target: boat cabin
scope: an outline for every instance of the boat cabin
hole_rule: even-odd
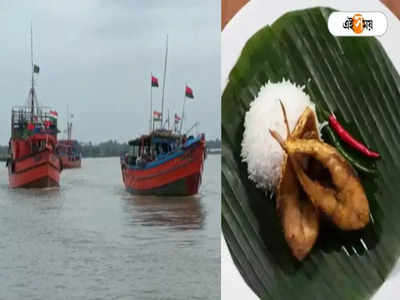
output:
[[[143,135],[136,139],[129,141],[129,152],[127,153],[125,158],[127,163],[130,165],[144,166],[148,162],[149,162],[165,158],[172,153],[177,150],[182,143],[185,137],[176,134],[169,130],[162,129],[151,132],[149,135]]]
[[[34,112],[30,106],[18,106],[12,108],[11,125],[11,137],[14,139],[25,139],[33,135],[38,134],[48,134],[56,136],[58,132],[57,125],[57,120],[50,112],[52,111],[48,108],[44,107],[35,107]]]
[[[17,159],[28,155],[46,150],[54,150],[57,140],[57,135],[58,131],[57,126],[57,121],[51,113],[50,108],[40,107],[35,107],[34,111],[31,106],[20,106],[12,108],[11,121],[11,137],[9,145],[9,151],[12,156],[12,159]]]

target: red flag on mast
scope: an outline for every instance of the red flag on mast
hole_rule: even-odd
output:
[[[151,76],[151,86],[153,87],[157,87],[159,86],[158,81],[158,80],[155,76]]]
[[[27,128],[29,131],[33,131],[35,129],[35,125],[32,123],[28,123]]]
[[[194,97],[192,89],[188,86],[186,84],[185,93],[186,97],[193,99]]]
[[[48,128],[52,125],[51,121],[48,120],[47,119],[44,123],[45,128]]]
[[[179,123],[179,122],[181,119],[175,112],[175,123]]]
[[[153,113],[153,117],[154,121],[160,121],[161,119],[162,113],[154,110]]]

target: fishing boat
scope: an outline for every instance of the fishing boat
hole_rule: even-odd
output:
[[[192,90],[186,85],[182,115],[182,119],[175,113],[175,129],[169,129],[169,116],[165,123],[163,121],[165,80],[168,49],[168,36],[167,43],[164,68],[163,90],[162,97],[162,108],[161,112],[153,111],[152,106],[152,87],[158,87],[158,79],[151,73],[150,106],[150,116],[149,133],[138,137],[128,142],[129,146],[129,151],[121,155],[120,161],[123,181],[127,190],[133,194],[144,195],[171,196],[190,196],[198,193],[201,184],[203,168],[206,152],[206,142],[204,134],[186,136],[191,129],[182,135],[182,126],[184,118],[184,113],[185,103],[187,98],[193,98]],[[154,128],[156,123],[159,124],[158,128]],[[177,125],[180,123],[179,130]]]
[[[59,140],[57,144],[57,151],[61,159],[61,163],[63,168],[81,168],[81,157],[82,157],[78,141],[72,139],[72,123],[69,118],[73,116],[68,113],[67,114],[68,117],[67,122],[67,139]]]
[[[11,121],[12,126],[11,131],[11,138],[9,144],[9,156],[7,162],[9,177],[9,185],[13,188],[41,188],[59,186],[59,181],[61,169],[60,159],[56,151],[57,135],[57,126],[52,120],[52,112],[49,108],[28,106],[22,106],[18,107],[13,107]],[[31,96],[35,92],[31,90]]]
[[[172,196],[188,196],[197,194],[201,183],[203,169],[203,165],[205,158],[205,136],[202,134],[196,137],[192,136],[186,139],[185,136],[178,135],[169,130],[160,129],[154,131],[147,135],[143,135],[133,140],[129,141],[130,151],[121,157],[121,164],[123,181],[127,190],[134,194],[145,195]]]
[[[60,140],[57,144],[57,151],[60,157],[62,166],[64,169],[71,168],[80,168],[81,166],[81,154],[79,150],[79,145],[78,141],[69,139],[67,140]]]
[[[7,164],[9,176],[9,184],[11,188],[42,188],[59,186],[60,173],[61,171],[60,159],[56,151],[57,137],[58,132],[57,125],[57,112],[47,107],[43,107],[39,106],[34,85],[34,74],[39,73],[39,66],[34,64],[32,58],[32,81],[28,99],[28,103],[24,106],[17,106],[12,108],[11,115],[11,137],[9,142],[9,146]]]

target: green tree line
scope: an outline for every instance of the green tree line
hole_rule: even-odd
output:
[[[84,143],[80,143],[80,150],[82,154],[83,157],[107,157],[118,156],[122,153],[128,151],[128,144],[126,143],[119,143],[118,141],[114,140],[110,140],[108,141],[102,142],[98,144],[93,144],[92,142]]]

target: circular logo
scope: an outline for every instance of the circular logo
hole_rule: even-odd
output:
[[[352,19],[353,23],[353,31],[358,34],[361,34],[363,32],[364,28],[364,19],[362,15],[360,14],[355,14]]]

